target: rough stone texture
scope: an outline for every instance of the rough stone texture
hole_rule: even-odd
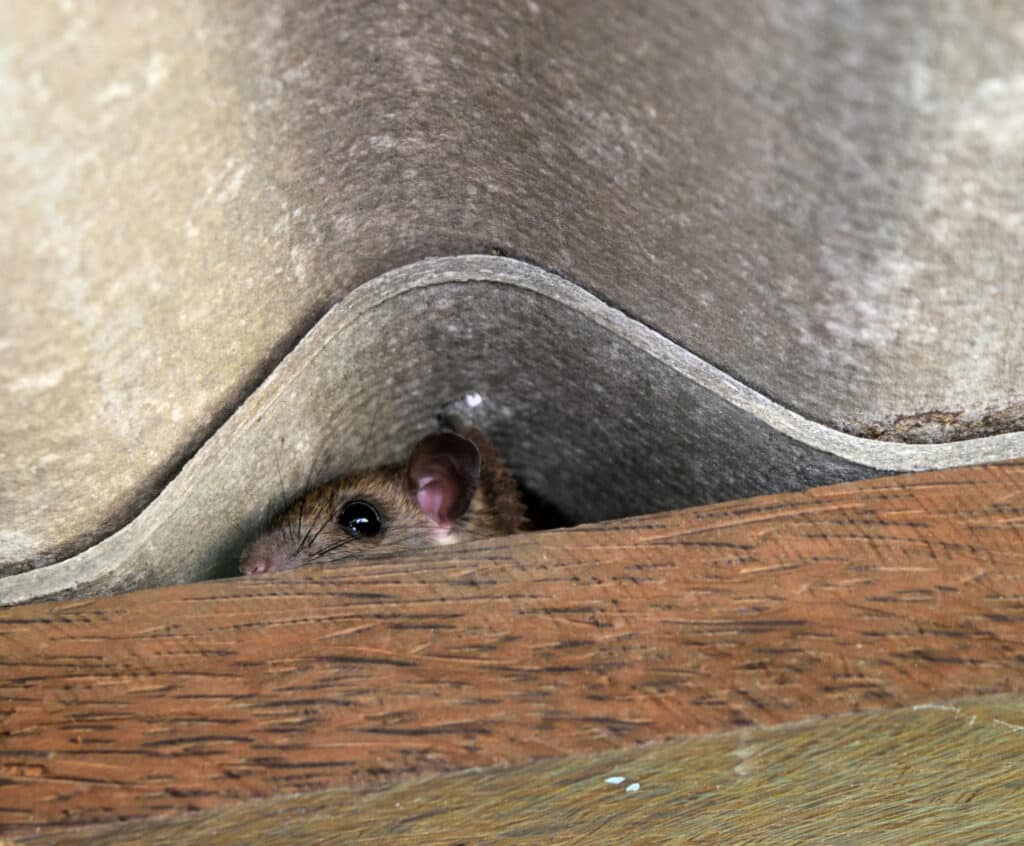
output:
[[[1024,397],[1024,26],[1013,4],[898,4],[777,2],[755,9],[699,3],[346,3],[222,4],[197,0],[128,7],[108,2],[45,6],[18,0],[0,7],[0,251],[6,307],[0,329],[0,561],[6,573],[58,562],[129,524],[327,310],[371,278],[422,257],[499,250],[552,270],[793,413],[838,431],[908,441],[953,440],[1020,429]],[[428,424],[439,388],[463,366],[449,349],[423,349],[416,361],[400,338],[380,338],[380,351],[344,389],[397,415],[356,433],[339,455],[363,460],[402,446],[391,440]],[[581,468],[546,452],[565,418],[586,419],[585,435],[608,455],[638,453],[665,425],[655,394],[638,390],[629,417],[609,423],[589,407],[569,407],[551,370],[506,378],[496,361],[483,391],[533,391],[548,417],[511,420],[507,432],[530,446],[530,466]],[[743,445],[706,462],[718,476],[685,489],[698,500],[780,488],[848,464],[847,453],[798,471],[735,470],[750,453]],[[506,303],[502,329],[528,346],[541,334]],[[668,490],[619,503],[623,512],[689,501]],[[583,327],[563,352],[586,350],[600,363],[606,351]],[[485,358],[492,342],[467,324],[461,330]],[[765,441],[755,424],[728,437],[752,445]],[[574,481],[532,480],[559,498]],[[665,463],[688,466],[704,452],[684,449]],[[174,580],[202,570],[184,563]]]

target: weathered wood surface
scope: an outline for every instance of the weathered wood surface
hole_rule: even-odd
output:
[[[266,846],[313,846],[317,844],[430,844],[436,846],[463,844],[661,844],[722,843],[791,844],[1020,844],[1022,796],[1018,764],[1024,757],[1024,699],[995,696],[956,703],[835,717],[766,729],[748,729],[609,752],[550,759],[524,766],[440,775],[364,792],[338,789],[246,802],[205,812],[19,838],[23,846],[226,846],[233,843]]]
[[[422,556],[181,587],[91,600],[25,606],[0,613],[0,825],[16,829],[114,820],[216,806],[224,802],[280,793],[366,785],[465,767],[520,764],[544,756],[605,750],[642,741],[991,692],[1024,690],[1024,462],[884,479],[439,550]]]

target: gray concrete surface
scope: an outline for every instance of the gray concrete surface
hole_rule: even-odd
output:
[[[273,487],[259,456],[280,448],[286,474],[305,477],[310,454],[291,437],[349,431],[332,449],[339,466],[397,452],[445,399],[471,388],[509,411],[491,422],[530,482],[582,520],[887,471],[1018,455],[1024,404],[1024,22],[1014,4],[774,2],[757,7],[698,3],[285,3],[37,4],[16,0],[0,8],[0,251],[4,305],[0,329],[0,545],[0,602],[40,593],[179,581],[206,573],[242,533],[259,495],[231,505],[202,545],[163,509],[205,522],[195,505],[237,495],[230,474],[265,493]],[[459,313],[445,313],[449,300],[396,296],[378,325],[400,327],[400,337],[379,333],[356,371],[324,369],[317,389],[336,418],[278,416],[279,432],[242,418],[278,374],[286,351],[387,275],[429,255],[457,257],[494,250],[522,259],[517,267],[476,268],[479,284],[459,286]],[[658,352],[613,344],[596,311],[565,306],[537,312],[531,265],[659,340]],[[233,425],[264,433],[236,456],[223,433]],[[450,325],[474,352],[472,369],[439,327]],[[642,471],[655,481],[644,490],[622,478]],[[436,336],[409,341],[426,324]]]

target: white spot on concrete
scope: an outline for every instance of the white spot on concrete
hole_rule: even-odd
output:
[[[118,100],[124,99],[132,95],[133,90],[131,84],[124,82],[118,81],[108,84],[96,97],[96,103],[101,106],[107,105]]]
[[[1007,79],[1000,77],[991,77],[983,80],[977,86],[976,91],[979,96],[985,99],[1002,96],[1008,90]]]
[[[1018,107],[1024,92],[1024,75],[1019,74],[1008,78],[998,77],[986,79],[977,86],[975,96],[968,102],[969,108],[965,115],[964,127],[977,136],[977,141],[991,147],[995,153],[1016,152],[1019,148],[1021,133],[1024,129],[1024,112]]]
[[[482,398],[480,394],[475,392],[466,394],[464,398],[465,404],[470,408],[475,408],[481,405],[482,401]]]
[[[227,183],[224,187],[218,194],[216,198],[217,202],[224,203],[233,200],[237,197],[248,170],[247,165],[241,165],[230,172],[230,177]]]
[[[305,281],[307,272],[306,259],[306,250],[299,246],[294,246],[290,252],[290,258],[295,279],[301,283]]]
[[[26,375],[10,383],[9,390],[13,392],[46,390],[57,386],[62,380],[66,373],[66,368],[58,368],[47,371]]]
[[[617,785],[621,784],[625,781],[625,777],[621,776],[613,776],[605,778],[605,782],[612,785]]]
[[[147,86],[151,90],[156,88],[168,77],[168,70],[165,55],[160,52],[153,53],[145,66],[144,74]]]

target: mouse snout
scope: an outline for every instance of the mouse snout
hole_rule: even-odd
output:
[[[243,551],[239,564],[239,569],[243,575],[255,575],[289,568],[288,562],[280,549],[258,540],[251,544]]]
[[[242,556],[239,566],[240,571],[246,575],[253,575],[268,572],[274,568],[269,556],[257,553],[251,554],[247,552]]]

